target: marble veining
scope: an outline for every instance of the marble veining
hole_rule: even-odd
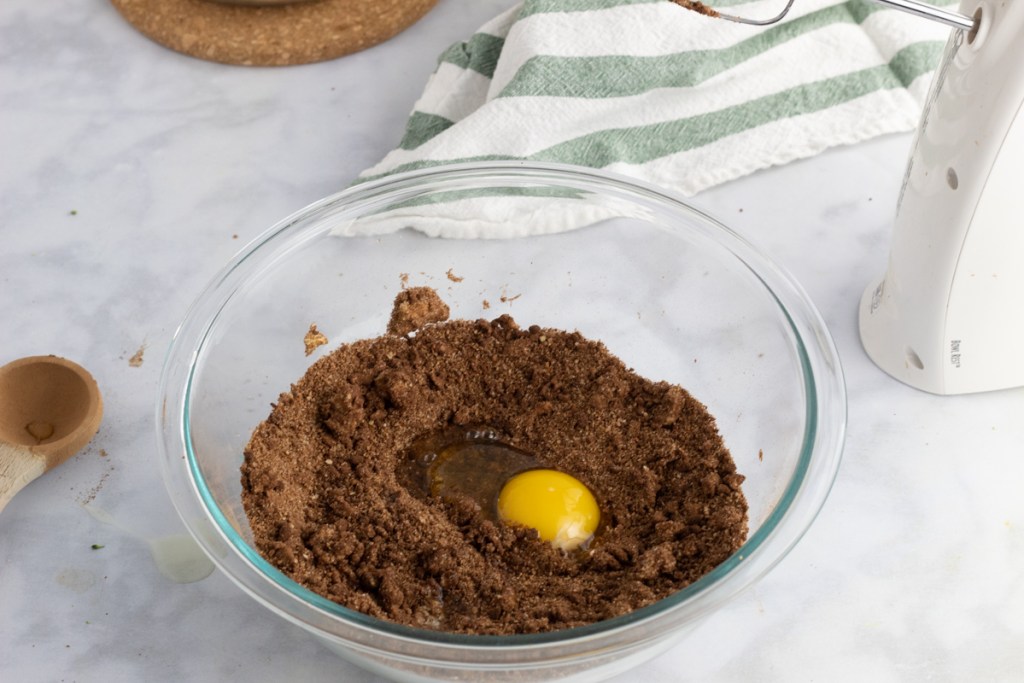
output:
[[[282,69],[243,69],[210,64],[169,52],[132,31],[107,2],[5,0],[0,12],[0,362],[40,353],[64,354],[92,370],[104,392],[106,415],[98,437],[82,453],[22,491],[0,517],[0,681],[379,681],[320,647],[311,637],[257,605],[218,572],[197,583],[175,584],[160,574],[144,543],[92,518],[82,506],[93,502],[148,538],[182,533],[156,467],[153,411],[163,354],[183,312],[209,279],[239,248],[285,215],[346,185],[399,141],[406,117],[440,51],[512,4],[511,0],[444,0],[421,22],[386,44],[330,63]],[[834,151],[705,191],[692,201],[758,244],[795,275],[821,310],[840,348],[849,389],[849,427],[844,462],[830,499],[806,537],[774,571],[665,654],[615,681],[793,682],[798,681],[1024,681],[1024,388],[962,397],[935,397],[900,385],[872,365],[859,345],[855,310],[863,288],[884,269],[893,209],[911,136],[897,135]],[[143,363],[135,368],[128,360],[143,347]]]

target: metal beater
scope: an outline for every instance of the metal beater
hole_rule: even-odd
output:
[[[973,17],[946,10],[917,0],[874,0],[882,4],[924,18],[942,23],[956,29],[971,30],[975,28],[976,21]],[[760,26],[770,25],[779,22],[787,15],[795,0],[788,0],[787,4],[778,15],[765,19],[755,19],[728,14],[713,10],[713,16],[734,22]],[[677,0],[677,4],[690,8],[700,3]]]

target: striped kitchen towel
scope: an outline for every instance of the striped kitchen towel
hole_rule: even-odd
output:
[[[463,162],[505,160],[556,162],[597,168],[632,176],[687,195],[768,167],[815,155],[828,148],[915,127],[949,29],[866,0],[798,0],[782,23],[766,27],[742,25],[688,11],[667,0],[525,0],[484,25],[475,35],[445,51],[412,113],[399,146],[359,178],[358,183],[400,172]],[[500,236],[525,231],[508,223],[509,211],[491,200],[446,208],[447,218],[480,222],[479,235]],[[761,19],[778,13],[784,0],[720,0],[708,4],[733,14]],[[428,232],[445,234],[446,226],[420,226]],[[535,223],[528,232],[557,229]]]

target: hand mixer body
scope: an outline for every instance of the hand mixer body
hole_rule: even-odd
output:
[[[937,394],[962,394],[1024,385],[1024,110],[1024,0],[964,0],[960,11],[980,18],[976,32],[952,34],[930,93],[909,162],[897,212],[887,273],[866,291],[860,305],[861,342],[869,355],[882,369],[907,384]]]

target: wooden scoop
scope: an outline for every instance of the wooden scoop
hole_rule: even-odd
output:
[[[0,368],[0,511],[28,483],[64,461],[84,447],[97,432],[102,418],[102,399],[96,382],[86,370],[71,361],[51,355],[21,358]]]

